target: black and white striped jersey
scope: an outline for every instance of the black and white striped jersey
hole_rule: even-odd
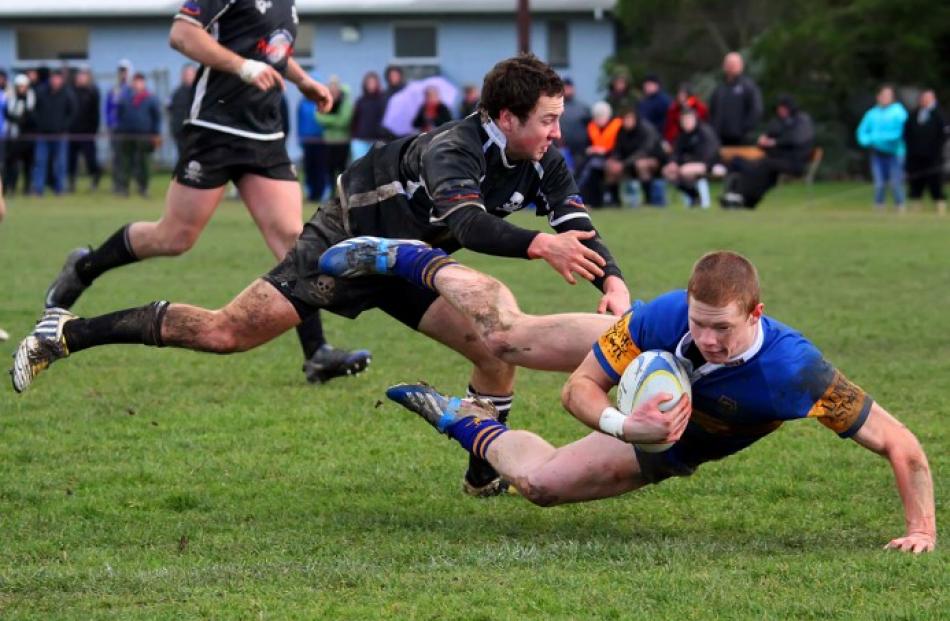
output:
[[[190,22],[206,30],[223,46],[243,57],[267,63],[283,74],[293,50],[298,21],[294,0],[185,0],[174,18]],[[194,84],[191,110],[185,123],[257,140],[278,140],[284,137],[280,110],[281,92],[277,86],[265,92],[245,83],[235,74],[221,72],[201,65]]]

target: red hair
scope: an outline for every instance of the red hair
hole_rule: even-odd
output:
[[[718,307],[724,307],[736,301],[742,309],[751,313],[760,302],[760,289],[757,271],[750,261],[741,255],[728,251],[714,251],[704,255],[694,265],[687,289],[689,297],[705,304]]]

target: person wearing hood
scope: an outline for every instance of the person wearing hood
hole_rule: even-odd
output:
[[[382,124],[388,102],[388,98],[381,88],[379,76],[374,70],[365,74],[362,83],[362,94],[357,100],[354,107],[351,130],[351,142],[352,160],[356,160],[364,156],[376,142],[388,140],[388,134]]]
[[[778,99],[775,116],[769,123],[764,133],[758,137],[757,145],[766,155],[760,160],[747,160],[735,157],[730,164],[733,173],[727,176],[724,195],[719,200],[724,208],[737,207],[754,208],[769,190],[775,186],[781,174],[798,177],[803,175],[814,147],[814,126],[810,115],[800,110],[792,96],[784,95]]]
[[[870,152],[871,173],[874,185],[874,205],[876,210],[883,210],[885,205],[886,187],[890,185],[893,200],[898,211],[903,211],[905,204],[903,188],[903,164],[906,148],[903,135],[908,114],[903,105],[895,100],[895,92],[893,86],[885,85],[879,89],[876,98],[876,104],[865,113],[856,131],[856,137],[859,145]]]

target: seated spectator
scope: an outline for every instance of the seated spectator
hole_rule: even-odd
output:
[[[651,125],[658,133],[664,130],[668,111],[673,102],[672,98],[664,91],[658,77],[651,74],[644,78],[641,85],[643,97],[638,106],[638,114],[641,120]]]
[[[622,126],[618,134],[615,147],[606,163],[605,172],[605,181],[609,184],[620,182],[624,179],[633,179],[638,181],[643,189],[642,194],[647,197],[651,204],[660,205],[666,204],[662,189],[662,180],[658,179],[661,168],[666,162],[667,155],[662,145],[662,140],[657,130],[650,124],[639,120],[635,110],[629,109],[622,114]],[[654,185],[660,185],[659,191],[655,190]]]
[[[451,113],[446,105],[441,101],[438,89],[433,86],[428,86],[425,90],[425,98],[418,111],[413,121],[413,127],[417,128],[421,133],[428,132],[445,123],[452,120]]]
[[[747,160],[735,157],[730,164],[731,173],[726,178],[724,195],[719,200],[724,208],[737,207],[754,208],[768,191],[777,184],[780,173],[797,177],[803,175],[814,146],[814,127],[810,115],[799,110],[792,96],[784,95],[778,99],[775,118],[770,121],[764,133],[758,137],[757,144],[765,153],[765,157],[758,160]]]
[[[904,136],[907,150],[906,167],[909,189],[909,197],[913,207],[918,207],[925,188],[929,190],[939,215],[946,215],[946,201],[943,189],[943,150],[949,128],[938,107],[935,92],[931,89],[926,89],[919,95],[918,106],[910,115],[904,127]]]
[[[680,130],[680,114],[683,109],[689,108],[695,111],[701,121],[709,121],[709,112],[707,107],[701,99],[693,93],[692,88],[688,83],[681,83],[678,88],[677,93],[667,112],[663,133],[664,140],[670,145],[675,144]]]
[[[604,170],[608,156],[612,153],[616,145],[617,136],[622,125],[622,121],[618,118],[613,117],[611,105],[603,100],[594,104],[591,109],[592,118],[587,127],[589,145],[586,149],[586,160],[578,179],[578,186],[585,203],[592,207],[601,207],[606,202],[616,202],[616,191],[612,193],[613,197],[608,198],[609,190],[604,184]]]
[[[680,131],[670,160],[662,169],[663,175],[669,182],[676,185],[687,198],[689,206],[709,207],[708,185],[705,178],[717,160],[720,143],[715,133],[708,124],[698,119],[697,112],[690,108],[680,110]]]

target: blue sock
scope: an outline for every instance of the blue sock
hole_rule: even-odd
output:
[[[460,443],[470,453],[482,459],[486,459],[488,447],[499,437],[509,430],[503,423],[489,419],[479,419],[471,415],[455,422],[446,429],[446,433]]]
[[[397,248],[397,253],[393,272],[399,276],[418,286],[435,291],[434,277],[438,270],[448,265],[457,264],[457,262],[440,249],[413,245],[405,245]]]

